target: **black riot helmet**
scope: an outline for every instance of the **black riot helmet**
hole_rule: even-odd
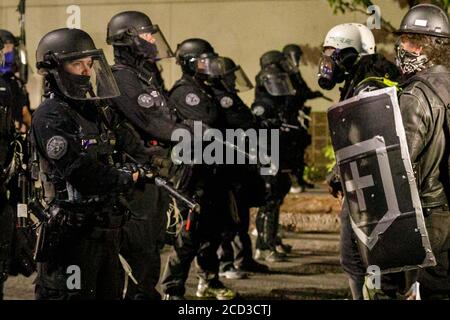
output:
[[[293,86],[288,73],[286,73],[283,69],[276,65],[269,65],[256,76],[256,84],[259,91],[263,88],[272,96],[282,96],[295,95],[296,92]]]
[[[58,91],[68,98],[79,100],[92,100],[116,97],[120,94],[117,85],[112,75],[111,70],[101,49],[97,49],[91,37],[84,30],[63,28],[48,32],[39,42],[36,52],[36,66],[40,74],[45,75],[46,79],[52,90]]]
[[[261,69],[263,69],[270,65],[274,64],[278,65],[284,58],[283,54],[279,51],[277,50],[272,50],[264,53],[260,58],[260,65]]]
[[[297,67],[299,66],[300,60],[303,53],[301,48],[299,45],[293,44],[289,44],[285,46],[282,51],[286,59],[288,59]]]
[[[198,77],[203,80],[209,80],[221,78],[225,73],[225,63],[223,58],[219,57],[210,43],[205,40],[197,38],[192,38],[183,41],[182,43],[178,44],[176,52],[176,58],[177,62],[181,67],[183,72],[189,75]]]
[[[260,58],[260,63],[261,69],[264,69],[268,67],[268,66],[275,65],[279,67],[289,74],[293,74],[298,72],[298,68],[296,67],[294,63],[292,63],[290,59],[287,59],[283,53],[277,50],[272,50],[263,54]]]
[[[0,37],[4,44],[10,43],[16,45],[17,45],[17,40],[15,36],[9,31],[8,30],[0,29]]]
[[[173,57],[173,53],[170,47],[158,25],[154,25],[148,16],[142,12],[134,11],[126,11],[117,14],[110,19],[107,28],[107,43],[114,46],[115,48],[126,47],[131,49],[131,54],[135,56],[154,61],[161,60],[161,59]],[[144,40],[140,35],[144,34],[151,34],[152,41]]]
[[[253,88],[253,85],[240,65],[236,65],[232,59],[228,57],[223,57],[224,64],[225,70],[225,74],[223,77],[223,82],[227,90],[231,92],[242,92],[250,90]]]
[[[435,5],[429,4],[419,4],[410,9],[402,20],[400,27],[394,34],[402,34],[406,33],[417,34],[421,34],[438,37],[450,38],[450,28],[449,19],[445,11]]]

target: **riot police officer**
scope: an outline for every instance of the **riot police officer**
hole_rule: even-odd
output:
[[[132,11],[127,11],[116,14],[108,23],[107,42],[114,47],[115,64],[112,68],[115,79],[122,95],[112,101],[112,106],[131,123],[143,142],[154,150],[155,154],[170,161],[169,157],[172,131],[178,128],[188,128],[178,123],[163,89],[163,83],[155,62],[164,58],[171,58],[173,54],[157,24],[153,25],[149,17],[142,12]],[[137,286],[130,280],[127,292],[127,298],[134,299],[159,299],[160,295],[155,288],[158,282],[160,273],[160,249],[163,245],[166,225],[166,212],[169,201],[168,195],[152,183],[135,185],[134,198],[129,204],[133,214],[126,227],[122,253],[132,268],[134,277],[139,282]]]
[[[292,165],[296,165],[298,159],[292,160],[292,149],[289,153],[287,149],[291,141],[295,141],[296,131],[282,127],[287,124],[285,116],[289,105],[289,96],[295,95],[295,90],[287,72],[282,68],[281,64],[285,59],[281,52],[273,50],[262,55],[260,59],[261,70],[256,77],[255,100],[252,106],[252,111],[262,127],[281,129],[280,138],[280,167],[275,175],[268,175],[263,177],[266,185],[266,195],[265,204],[259,208],[256,220],[256,226],[258,234],[256,244],[255,259],[271,262],[284,261],[291,248],[283,243],[277,234],[280,207],[291,186],[291,182],[289,174]]]
[[[13,157],[10,146],[13,139],[14,132],[13,117],[13,97],[7,82],[0,76],[0,300],[3,300],[3,285],[8,276],[8,268],[10,260],[11,247],[14,225],[14,214],[13,209],[9,200],[7,189],[7,185],[12,175],[13,168],[12,165],[12,159]],[[3,54],[4,44],[0,36],[0,64],[3,64]]]
[[[248,233],[250,213],[250,207],[256,207],[264,203],[264,182],[257,170],[257,165],[234,165],[228,164],[220,168],[224,171],[234,201],[237,218],[230,222],[225,228],[223,239],[219,252],[220,266],[220,276],[230,279],[238,279],[245,278],[248,272],[268,272],[268,267],[254,260],[251,240]],[[225,74],[223,78],[223,89],[218,86],[213,88],[214,95],[222,108],[221,117],[225,129],[239,129],[246,130],[252,128],[256,128],[257,124],[251,111],[240,98],[238,93],[250,90],[253,86],[241,66],[237,65],[231,58],[224,57],[225,69]]]
[[[196,256],[197,260],[199,282],[196,295],[201,298],[233,299],[236,293],[224,286],[218,278],[219,266],[219,261],[216,253],[221,241],[221,235],[225,219],[229,213],[227,209],[228,195],[227,187],[217,173],[217,167],[210,165],[195,165],[189,192],[197,197],[202,209],[200,215],[194,217],[194,222],[190,223],[185,214],[185,224],[174,245],[174,249],[168,260],[162,281],[162,287],[167,299],[182,299],[185,293],[185,284],[192,261]],[[214,96],[213,88],[219,84],[224,73],[224,66],[223,59],[218,56],[209,42],[195,38],[186,40],[179,44],[176,53],[176,59],[182,70],[182,77],[174,85],[170,91],[170,99],[175,105],[177,114],[181,119],[191,121],[201,121],[203,126],[215,128],[220,128],[220,118],[221,108]],[[187,230],[187,225],[192,226]]]
[[[10,141],[7,150],[2,150],[3,156],[11,162],[2,164],[8,172],[0,173],[4,176],[3,185],[3,189],[8,191],[8,199],[2,199],[3,210],[7,210],[4,217],[9,216],[8,212],[12,209],[13,217],[9,223],[5,221],[3,237],[10,238],[12,231],[12,236],[11,240],[13,249],[10,253],[8,271],[10,275],[16,275],[20,273],[28,277],[35,271],[35,264],[32,257],[32,247],[34,247],[34,231],[25,228],[25,223],[19,228],[14,227],[11,231],[10,228],[11,224],[18,225],[16,217],[18,214],[18,209],[25,200],[25,195],[28,189],[24,182],[26,173],[23,165],[27,163],[29,155],[27,146],[28,142],[27,131],[31,123],[31,116],[29,106],[28,94],[25,88],[23,81],[16,76],[18,68],[19,70],[18,54],[15,47],[16,39],[13,34],[6,30],[0,30],[0,38],[4,44],[2,59],[0,66],[0,78],[2,82],[3,109],[2,126],[6,130],[7,126],[5,121],[12,120],[14,125],[14,133],[9,136]],[[11,96],[10,103],[6,102],[8,96]],[[6,117],[6,111],[10,112],[10,117]],[[12,167],[8,165],[16,164]],[[9,180],[7,184],[5,180]]]
[[[426,299],[442,297],[447,299],[450,292],[449,260],[450,240],[450,213],[448,208],[449,192],[449,155],[448,148],[449,142],[450,70],[449,58],[450,54],[450,24],[447,14],[439,7],[429,4],[422,4],[412,7],[402,20],[400,27],[396,32],[399,36],[396,46],[396,61],[403,77],[402,90],[399,96],[399,103],[409,151],[425,218],[425,222],[432,250],[436,260],[436,266],[418,270],[416,275],[410,275],[406,278],[411,282],[406,283],[407,290],[414,280],[420,283],[421,298]]]
[[[36,281],[36,299],[117,299],[121,297],[119,249],[120,230],[128,218],[121,207],[127,204],[122,195],[128,191],[139,177],[139,173],[132,168],[118,169],[115,165],[115,151],[123,150],[129,153],[139,154],[141,162],[146,160],[150,154],[126,122],[104,105],[104,99],[116,97],[119,92],[102,50],[97,49],[91,37],[83,30],[62,28],[49,32],[39,42],[36,53],[36,67],[45,77],[47,89],[46,98],[33,115],[32,136],[38,153],[44,190],[44,200],[48,206],[47,217],[42,224],[37,252],[38,274]]]
[[[313,188],[314,184],[307,182],[304,178],[305,160],[304,160],[306,148],[311,144],[311,136],[308,132],[310,119],[311,107],[305,106],[307,100],[323,97],[323,94],[319,91],[312,91],[304,80],[299,69],[301,57],[303,53],[301,47],[295,44],[289,44],[284,47],[282,51],[287,61],[283,63],[286,66],[295,90],[295,95],[289,98],[290,100],[289,112],[293,122],[297,117],[299,125],[298,128],[298,136],[299,142],[297,147],[296,147],[298,155],[298,164],[296,168],[293,168],[293,176],[295,176],[298,184],[298,188],[291,187],[291,192],[296,193],[303,191],[307,188]]]

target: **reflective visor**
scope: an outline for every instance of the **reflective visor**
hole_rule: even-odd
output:
[[[286,57],[290,62],[292,64],[297,68],[299,67],[300,56],[295,53],[294,51],[290,51],[287,55],[285,55]]]
[[[62,93],[68,97],[77,100],[93,100],[111,98],[119,96],[120,92],[102,50],[91,50],[80,53],[60,54],[54,54],[59,64],[59,67],[50,71],[54,76],[58,86]]]
[[[280,62],[280,64],[284,71],[290,74],[293,74],[298,72],[298,68],[291,60],[286,58]]]
[[[244,92],[252,89],[253,87],[252,83],[251,82],[244,71],[239,65],[237,66],[231,70],[227,71],[224,77],[223,76],[223,80],[226,86],[229,90],[240,92]]]
[[[164,35],[157,24],[152,26],[152,32],[151,30],[152,35],[155,40],[155,43],[154,43],[157,47],[157,53],[156,60],[160,60],[162,59],[174,57],[174,54]]]
[[[270,95],[274,96],[278,96],[295,95],[295,90],[289,77],[288,73],[265,73],[261,76],[264,86]]]
[[[225,75],[225,63],[223,59],[223,58],[216,56],[207,56],[205,57],[201,57],[197,58],[196,63],[196,69],[197,73],[208,75],[212,77],[220,77],[224,75]]]

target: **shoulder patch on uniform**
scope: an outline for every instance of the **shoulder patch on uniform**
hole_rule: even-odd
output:
[[[254,115],[259,116],[263,115],[265,111],[265,108],[263,106],[259,105],[254,107],[252,112],[253,112]]]
[[[200,102],[200,98],[197,94],[193,93],[188,93],[185,98],[185,102],[190,106],[195,106],[199,104]]]
[[[138,104],[142,107],[145,108],[149,108],[153,106],[154,104],[153,98],[150,94],[146,93],[142,93],[144,94],[139,95],[137,99]]]
[[[233,100],[232,98],[228,96],[225,96],[220,99],[220,103],[223,108],[228,108],[232,106],[234,101]]]
[[[48,140],[46,147],[47,154],[50,159],[58,160],[64,156],[66,154],[67,150],[67,145],[68,145],[67,141],[64,137],[60,136],[54,136]]]

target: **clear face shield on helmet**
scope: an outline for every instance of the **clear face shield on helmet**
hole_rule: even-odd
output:
[[[134,44],[135,49],[137,54],[148,60],[155,62],[163,59],[168,58],[174,57],[174,54],[158,25],[150,25],[152,26],[143,27],[138,29],[134,28],[128,31],[131,33],[131,40]]]
[[[154,40],[152,43],[156,46],[156,55],[154,59],[156,61],[167,58],[171,58],[175,56],[172,50],[163,33],[159,27],[158,25],[152,25],[154,26],[147,28],[143,33],[141,30],[140,34],[145,33],[151,33],[151,35]]]
[[[260,79],[268,93],[273,96],[280,96],[295,95],[296,92],[293,86],[289,76],[287,73],[280,73],[278,72],[274,73],[268,72],[262,74]]]
[[[287,55],[285,55],[287,60],[292,64],[298,69],[299,68],[301,55],[293,51],[289,51]]]
[[[216,55],[212,55],[206,54],[208,55],[202,55],[195,60],[195,67],[196,73],[208,76],[208,78],[219,78],[225,76],[225,62],[223,58]]]
[[[281,59],[280,64],[284,71],[288,73],[289,74],[294,74],[299,72],[298,67],[291,59],[286,58],[282,60]]]
[[[232,70],[228,70],[223,77],[223,83],[227,90],[233,92],[244,92],[252,89],[253,85],[247,76],[244,70],[238,65],[234,68]]]
[[[58,54],[53,55],[58,64],[57,68],[50,69],[49,71],[54,77],[60,91],[69,98],[77,100],[95,100],[111,98],[119,96],[120,92],[102,50],[91,50],[80,53]]]

